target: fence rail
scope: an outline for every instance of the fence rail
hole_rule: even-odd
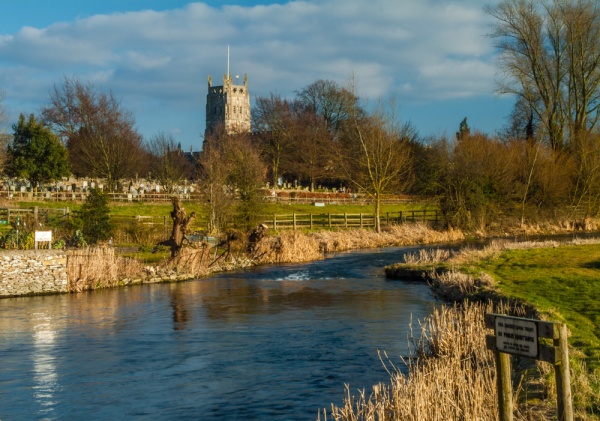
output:
[[[370,228],[375,226],[375,218],[373,213],[294,213],[290,214],[281,214],[265,215],[258,220],[274,230],[294,230],[309,229]],[[123,227],[115,232],[115,241],[124,243],[139,242],[150,243],[162,241],[168,238],[172,223],[171,218],[165,215],[143,216],[145,215],[128,216],[112,215],[111,219]],[[0,230],[4,231],[12,226],[18,221],[20,226],[26,229],[35,229],[42,226],[51,226],[58,221],[78,216],[79,212],[72,211],[68,208],[49,208],[33,207],[28,209],[0,208]],[[437,210],[411,210],[396,212],[387,212],[380,215],[380,221],[383,226],[397,223],[422,221],[437,222],[441,216]],[[200,231],[208,230],[208,221],[202,217],[195,220],[194,229]],[[134,226],[150,228],[140,230]]]
[[[291,214],[275,214],[270,217],[263,217],[261,222],[274,229],[312,229],[320,227],[331,228],[363,228],[375,226],[375,216],[371,213],[364,213],[354,214],[344,213],[340,214],[332,213],[309,214],[303,213],[295,213]],[[421,221],[437,222],[439,217],[438,210],[410,210],[412,211],[389,212],[380,215],[380,221],[382,225],[388,225],[394,223],[400,223],[408,221],[414,222]]]

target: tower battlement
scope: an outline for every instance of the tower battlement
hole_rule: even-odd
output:
[[[250,107],[250,98],[248,90],[248,84],[247,75],[244,74],[243,84],[238,84],[236,75],[236,84],[230,74],[224,74],[222,85],[216,86],[212,86],[212,77],[208,75],[208,89],[206,105],[206,128],[205,135],[213,133],[218,127],[223,126],[226,134],[247,133],[251,131]]]

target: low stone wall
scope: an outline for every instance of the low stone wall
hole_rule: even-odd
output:
[[[69,282],[67,266],[67,258],[68,252],[59,250],[16,250],[12,251],[2,250],[0,254],[0,298],[30,295],[55,294],[72,292],[74,288],[69,289]],[[140,275],[133,278],[124,278],[109,285],[101,283],[90,288],[103,288],[111,286],[125,286],[146,283],[175,282],[197,278],[197,275],[186,273],[178,273],[177,269],[167,270],[160,269],[153,267],[146,267]]]
[[[0,256],[0,297],[56,293],[67,293],[67,264],[66,252],[51,250],[16,250],[14,251],[1,251]]]

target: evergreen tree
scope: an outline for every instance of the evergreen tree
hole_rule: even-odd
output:
[[[25,116],[21,114],[17,125],[13,125],[14,135],[13,140],[8,146],[7,150],[9,158],[9,164],[6,171],[8,175],[24,178],[30,181],[32,188],[37,188],[39,184],[57,179],[70,174],[66,149],[58,137],[51,132],[43,123],[37,121],[32,113],[27,122]]]
[[[109,214],[110,210],[108,204],[108,197],[102,190],[95,188],[90,190],[87,198],[81,209],[81,219],[83,223],[82,231],[86,241],[91,244],[96,244],[100,241],[110,239],[112,232],[112,226]]]
[[[461,122],[459,126],[459,130],[460,131],[456,132],[456,137],[457,141],[460,141],[466,139],[470,136],[470,128],[468,125],[467,121],[467,117],[465,117]]]

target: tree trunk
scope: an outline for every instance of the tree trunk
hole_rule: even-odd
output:
[[[375,195],[375,207],[374,218],[375,232],[380,234],[381,230],[380,217],[380,196],[377,192]]]
[[[176,257],[181,251],[187,230],[191,222],[196,216],[195,212],[193,212],[188,216],[186,216],[186,212],[180,202],[178,197],[174,196],[172,199],[173,207],[173,211],[171,212],[171,216],[173,223],[172,233],[170,238],[166,243],[171,247],[171,257]]]

